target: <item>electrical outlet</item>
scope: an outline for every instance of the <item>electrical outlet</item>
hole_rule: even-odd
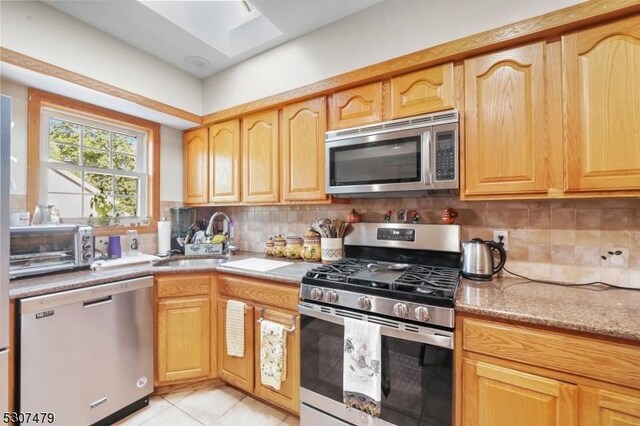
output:
[[[508,242],[508,231],[506,230],[495,230],[493,234],[493,240],[496,242],[502,242],[503,244],[504,249],[507,250],[509,249]]]

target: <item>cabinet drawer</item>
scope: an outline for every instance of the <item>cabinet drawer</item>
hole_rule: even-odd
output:
[[[218,286],[220,294],[231,298],[244,300],[286,309],[296,312],[299,299],[299,287],[286,284],[277,284],[255,279],[221,275]]]
[[[186,275],[174,274],[176,275],[160,276],[156,276],[156,285],[157,297],[161,298],[168,297],[175,297],[201,295],[209,295],[210,291],[210,280],[209,275],[204,274],[192,275]]]
[[[522,326],[517,326],[465,318],[463,322],[463,346],[464,350],[570,373],[636,388],[640,388],[640,365],[637,361],[640,357],[640,347],[631,345],[549,331],[543,331]]]

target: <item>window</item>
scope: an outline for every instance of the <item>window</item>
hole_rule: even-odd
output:
[[[119,127],[43,108],[41,122],[41,149],[42,173],[41,200],[45,200],[45,204],[52,204],[58,206],[62,217],[75,219],[86,218],[91,214],[96,215],[96,211],[91,209],[90,202],[91,197],[103,191],[114,208],[110,214],[122,220],[138,218],[147,216],[146,196],[147,179],[146,146],[146,135],[134,129]]]
[[[126,226],[128,230],[138,225],[144,230],[154,230],[159,208],[158,195],[158,161],[159,125],[148,121],[30,88],[29,114],[39,119],[29,121],[29,150],[34,149],[39,155],[29,155],[29,165],[27,202],[31,210],[38,204],[53,204],[60,210],[61,217],[65,223],[87,223],[90,217],[97,217],[97,209],[90,203],[94,195],[103,193],[108,201],[108,214],[114,219],[108,232],[113,232],[112,226]]]

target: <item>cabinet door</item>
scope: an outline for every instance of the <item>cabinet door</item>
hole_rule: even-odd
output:
[[[208,180],[207,176],[208,168],[208,131],[205,127],[184,133],[183,141],[184,169],[184,203],[207,203],[207,188]]]
[[[331,129],[339,129],[375,123],[382,120],[382,82],[378,82],[358,87],[334,93],[330,99],[330,119]]]
[[[282,167],[283,201],[310,200],[326,200],[325,187],[325,160],[326,104],[325,97],[315,99],[285,106],[283,110],[282,123]]]
[[[577,387],[566,383],[486,363],[465,359],[463,373],[464,381],[462,397],[463,422],[464,426],[567,426],[576,425],[577,399]]]
[[[218,303],[218,346],[218,361],[219,375],[220,379],[248,392],[253,392],[254,386],[254,309],[251,305],[246,305],[245,310],[244,349],[244,357],[238,357],[227,355],[226,335],[226,323],[227,299],[219,298]]]
[[[465,191],[466,195],[521,194],[546,193],[548,186],[548,172],[547,159],[549,148],[549,136],[547,132],[545,105],[544,42],[525,46],[466,60],[464,64],[465,74]]]
[[[391,114],[393,119],[448,109],[453,107],[454,97],[453,62],[442,65],[391,78]]]
[[[209,377],[210,355],[210,305],[208,296],[198,297],[167,299],[159,300],[157,306],[157,362],[158,382],[164,383]]]
[[[279,198],[279,177],[278,162],[279,156],[278,147],[279,143],[278,120],[278,111],[274,110],[250,115],[243,119],[242,144],[243,166],[243,201],[259,203],[268,202],[277,202]]]
[[[240,123],[238,119],[212,125],[209,129],[209,201],[213,203],[235,203],[240,202]]]
[[[580,386],[579,390],[580,396],[580,426],[636,426],[640,425],[640,397],[636,396],[626,395],[605,390],[585,387]]]
[[[564,36],[562,40],[564,83],[565,155],[565,191],[632,190],[640,190],[640,15],[617,22]]]
[[[256,326],[255,339],[255,394],[274,403],[297,413],[299,412],[299,403],[300,369],[299,358],[300,354],[299,317],[295,312],[286,313],[264,308],[264,312],[260,313],[260,308],[256,308],[255,315]],[[262,384],[261,379],[261,359],[260,355],[261,345],[261,328],[258,320],[262,314],[267,320],[279,323],[290,329],[291,325],[291,318],[295,317],[295,331],[286,333],[286,379],[281,384],[280,390]]]

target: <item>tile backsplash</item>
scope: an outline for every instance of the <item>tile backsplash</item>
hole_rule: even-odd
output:
[[[243,251],[261,252],[267,239],[274,235],[302,235],[314,217],[345,218],[354,207],[366,222],[381,222],[386,211],[393,210],[393,218],[399,209],[417,210],[423,223],[440,223],[441,211],[450,206],[458,212],[456,223],[461,224],[463,242],[475,237],[492,240],[494,230],[504,229],[509,232],[508,270],[537,279],[549,279],[576,282],[603,281],[640,288],[640,199],[608,199],[464,202],[454,197],[431,197],[426,198],[380,199],[354,199],[348,204],[235,207],[220,208],[236,223],[236,240]],[[199,215],[208,218],[217,207],[198,208]]]

